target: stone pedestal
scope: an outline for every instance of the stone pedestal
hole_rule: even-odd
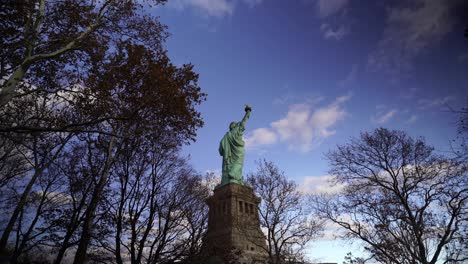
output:
[[[205,245],[211,253],[211,263],[229,263],[235,254],[239,257],[237,262],[241,264],[255,264],[266,263],[266,243],[264,234],[261,231],[259,223],[258,206],[261,200],[260,198],[255,196],[252,189],[248,186],[231,183],[215,188],[213,196],[206,200],[209,207],[209,218],[207,235]]]

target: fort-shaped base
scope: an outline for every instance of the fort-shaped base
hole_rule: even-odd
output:
[[[258,210],[258,206],[261,200],[260,198],[255,196],[251,187],[234,183],[230,183],[217,187],[214,191],[214,195],[207,199],[207,203],[209,207],[209,215],[208,230],[205,242],[205,248],[211,255],[210,262],[215,263],[229,263],[230,259],[238,257],[238,263],[243,264],[266,263],[267,254],[265,237],[260,228]]]

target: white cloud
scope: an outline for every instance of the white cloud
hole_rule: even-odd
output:
[[[219,18],[227,16],[232,15],[234,11],[236,4],[240,1],[236,0],[172,0],[167,3],[168,7],[180,10],[189,9],[193,9],[199,12],[204,15],[211,17],[217,17]],[[242,0],[241,2],[247,5],[251,8],[262,3],[264,0]]]
[[[391,110],[383,112],[378,112],[372,120],[378,124],[383,124],[387,122],[391,119],[396,115],[398,111],[394,109]]]
[[[311,122],[314,127],[319,134],[318,136],[325,138],[335,134],[337,132],[331,128],[336,122],[344,118],[345,114],[344,110],[340,109],[339,103],[338,103],[319,109],[313,114],[311,118]]]
[[[271,125],[274,131],[279,134],[281,141],[288,142],[290,149],[298,149],[306,153],[309,150],[312,143],[313,135],[313,131],[312,126],[310,120],[310,108],[304,104],[300,104],[291,106],[289,111],[286,117],[277,121],[273,122]]]
[[[274,99],[272,103],[275,105],[279,105],[294,104],[298,102],[303,102],[308,105],[313,106],[319,103],[324,100],[324,96],[310,95],[299,95],[289,92],[287,93]],[[289,91],[289,86],[288,89]]]
[[[255,146],[258,145],[268,145],[276,143],[278,139],[277,135],[272,131],[266,128],[258,128],[251,132],[245,140],[246,146],[250,148]]]
[[[251,7],[253,7],[257,5],[258,5],[264,1],[262,0],[241,0],[245,3]]]
[[[401,96],[403,99],[413,99],[415,97],[416,93],[418,90],[418,88],[414,87],[413,87],[409,89],[404,92]]]
[[[441,109],[440,108],[448,107],[450,101],[454,101],[452,100],[456,99],[452,96],[447,96],[438,98],[430,99],[422,99],[418,100],[418,104],[419,108],[424,109],[437,108]]]
[[[287,85],[285,85],[285,88],[288,92],[285,94],[281,95],[281,96],[274,99],[273,102],[274,105],[282,105],[289,104],[295,100],[297,99],[296,95],[290,92],[290,87]]]
[[[409,2],[410,7],[399,7],[389,8],[386,25],[384,30],[383,37],[380,41],[377,49],[369,55],[368,62],[368,66],[370,70],[381,70],[397,78],[411,70],[414,58],[419,55],[422,51],[441,40],[452,29],[454,22],[454,17],[450,15],[453,7],[458,1],[436,0],[416,0]]]
[[[234,4],[232,1],[224,0],[172,0],[168,2],[167,6],[174,8],[182,10],[188,8],[193,8],[209,16],[220,17],[232,14],[234,9]]]
[[[306,194],[335,194],[341,191],[344,185],[331,182],[334,176],[328,175],[324,175],[322,176],[306,176],[301,179],[299,186],[299,191]]]
[[[350,33],[349,29],[345,25],[341,25],[339,26],[335,29],[332,28],[332,26],[326,23],[325,23],[321,25],[320,29],[323,34],[324,38],[327,39],[341,40],[344,37]]]
[[[410,117],[406,122],[406,123],[411,124],[417,121],[418,118],[417,115],[414,114],[410,116]]]
[[[338,82],[338,86],[343,87],[347,86],[351,84],[355,81],[357,76],[358,66],[357,64],[353,64],[350,71],[346,77],[342,80],[339,80]]]
[[[377,104],[375,108],[378,110],[383,110],[387,108],[388,107],[384,104],[378,104],[378,106]]]
[[[349,0],[317,0],[317,7],[319,14],[321,17],[325,17],[336,13],[342,9],[348,4]]]
[[[346,95],[338,97],[337,98],[334,103],[334,104],[338,104],[343,103],[347,101],[351,98],[351,95],[349,94],[347,95]]]
[[[350,95],[338,97],[333,103],[326,106],[313,109],[312,105],[304,103],[302,104],[295,104],[289,107],[289,110],[285,117],[271,123],[269,128],[259,128],[248,134],[245,140],[248,147],[263,145],[273,144],[279,141],[287,144],[289,149],[304,152],[310,151],[314,144],[318,143],[322,140],[336,133],[333,127],[336,123],[344,118],[346,113],[342,108],[343,103],[350,99]]]

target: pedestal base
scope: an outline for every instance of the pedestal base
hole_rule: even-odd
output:
[[[228,263],[237,258],[240,264],[254,264],[266,263],[267,254],[265,237],[260,228],[258,210],[258,206],[261,199],[255,196],[251,187],[234,183],[231,183],[215,188],[213,196],[206,200],[209,207],[209,218],[207,235],[205,243],[205,248],[210,255],[210,261],[214,261],[213,263]]]

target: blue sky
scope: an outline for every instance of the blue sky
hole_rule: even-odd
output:
[[[199,131],[196,142],[184,149],[184,153],[191,155],[192,164],[200,171],[221,171],[221,158],[218,153],[218,145],[231,121],[239,121],[244,115],[244,104],[250,104],[253,110],[244,135],[247,145],[244,174],[254,170],[256,160],[263,158],[273,161],[291,178],[300,184],[303,191],[312,192],[326,188],[327,168],[324,153],[364,131],[370,131],[379,126],[407,131],[411,136],[422,136],[439,151],[447,151],[449,141],[455,137],[456,116],[448,110],[448,106],[457,109],[465,105],[468,98],[468,39],[463,37],[464,28],[468,26],[468,18],[461,16],[468,11],[467,4],[456,0],[357,1],[345,0],[171,0],[165,6],[153,8],[152,13],[159,16],[171,34],[166,46],[174,64],[192,63],[200,76],[199,84],[208,96],[200,109],[206,125]],[[309,256],[326,261],[342,262],[345,253],[359,248],[326,238],[310,245]]]

